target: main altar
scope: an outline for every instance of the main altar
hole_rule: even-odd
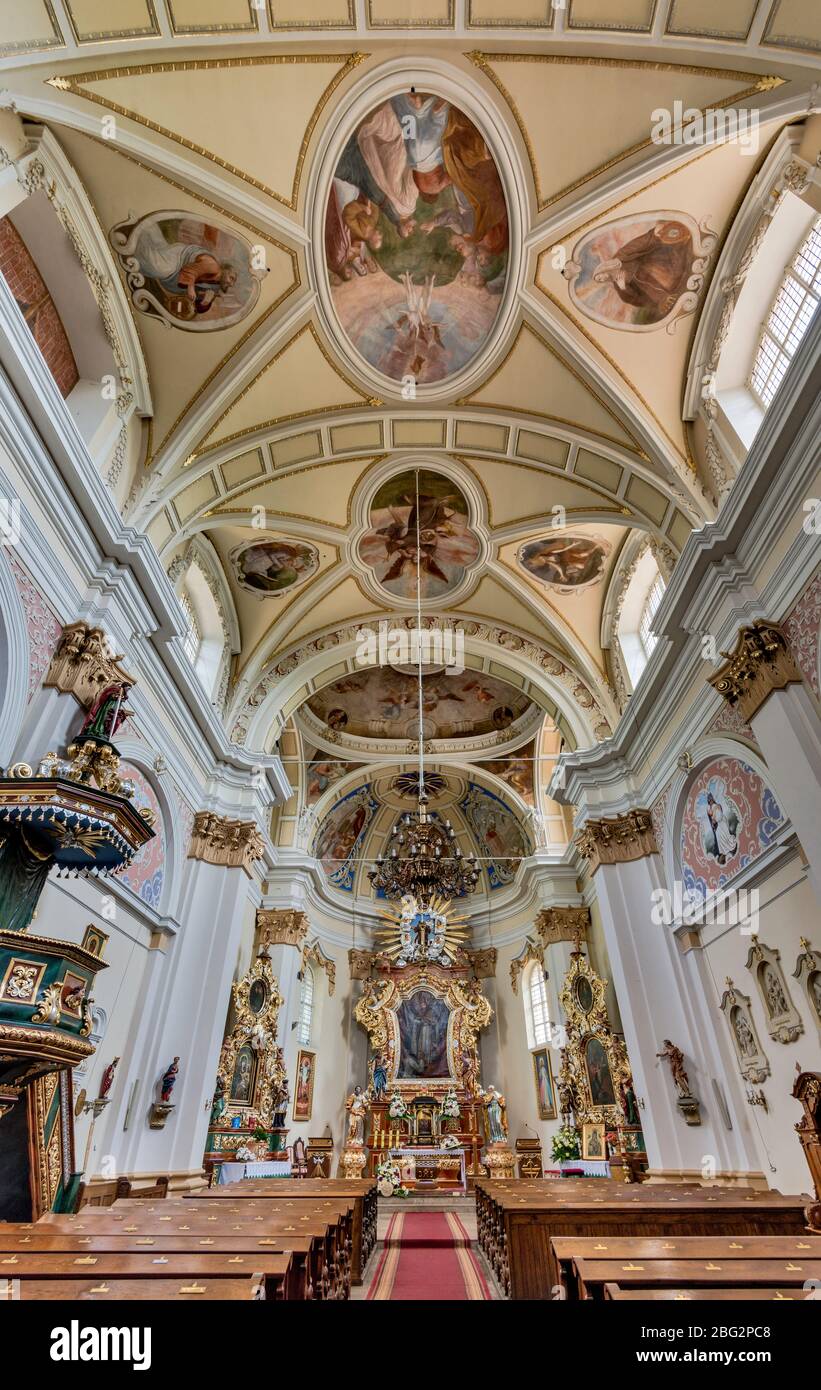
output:
[[[477,1176],[513,1165],[503,1121],[503,1099],[493,1087],[486,1091],[480,1083],[479,1033],[493,1021],[493,1008],[482,990],[471,953],[459,949],[451,960],[424,959],[397,964],[382,954],[355,952],[357,974],[365,988],[353,1011],[356,1021],[368,1032],[370,1052],[367,1087],[349,1100],[349,1130],[343,1157],[343,1171],[350,1176],[377,1175],[388,1160],[399,1167],[403,1187],[466,1190]]]

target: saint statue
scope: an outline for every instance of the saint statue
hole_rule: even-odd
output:
[[[161,1081],[161,1101],[165,1103],[170,1102],[171,1095],[178,1075],[180,1058],[176,1056],[171,1064],[164,1074]]]
[[[280,1086],[276,1088],[273,1101],[273,1128],[278,1129],[285,1128],[288,1107],[290,1098],[289,1093],[289,1084],[286,1076]]]
[[[126,701],[132,685],[125,682],[116,682],[106,686],[98,695],[88,710],[78,737],[94,738],[110,742],[124,721],[133,712],[126,708]]]
[[[107,1097],[112,1085],[115,1071],[120,1059],[119,1057],[115,1057],[111,1063],[104,1070],[100,1085],[99,1094],[99,1099],[103,1099]]]
[[[487,1111],[490,1134],[490,1142],[506,1144],[508,1140],[505,1097],[492,1085],[487,1089],[485,1102]]]
[[[660,1058],[665,1058],[669,1063],[674,1084],[682,1096],[690,1096],[690,1091],[688,1077],[684,1067],[684,1053],[668,1039],[664,1039],[664,1050],[656,1055]]]
[[[218,1077],[215,1089],[210,1116],[210,1125],[214,1126],[218,1125],[226,1105],[225,1096],[225,1084],[222,1078]]]
[[[384,1056],[380,1051],[374,1058],[372,1075],[373,1083],[374,1098],[377,1100],[383,1099],[386,1094],[388,1081],[387,1068]]]
[[[365,1118],[369,1108],[369,1100],[367,1094],[363,1092],[361,1087],[357,1084],[346,1102],[346,1109],[348,1113],[348,1126],[346,1138],[346,1144],[360,1146],[364,1145]]]

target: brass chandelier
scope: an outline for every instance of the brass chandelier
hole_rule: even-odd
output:
[[[479,864],[474,854],[465,859],[456,841],[456,833],[449,820],[434,819],[428,809],[429,798],[425,787],[422,658],[420,643],[418,650],[417,682],[418,694],[418,792],[416,809],[403,814],[392,828],[390,852],[386,858],[380,854],[373,869],[367,872],[373,887],[391,901],[412,895],[421,911],[429,906],[434,898],[449,900],[467,895],[473,891],[479,877]],[[415,488],[417,626],[421,631],[421,557],[419,475],[417,470]]]

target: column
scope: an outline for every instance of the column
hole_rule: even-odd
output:
[[[669,928],[653,921],[654,892],[666,887],[649,812],[635,809],[615,818],[587,821],[577,836],[577,845],[594,875],[605,939],[639,1104],[651,1175],[671,1179],[701,1176],[707,1161],[713,1175],[760,1175],[760,1165],[743,1102],[733,1094],[727,1094],[733,1128],[727,1131],[712,1090],[712,1076],[725,1077],[718,1033],[718,1021],[712,1017],[703,992],[690,988],[681,953]],[[690,1091],[699,1100],[698,1112],[682,1103],[666,1061],[658,1059],[667,1038],[684,1053]]]
[[[140,1077],[140,1087],[131,1115],[125,1145],[117,1156],[119,1170],[135,1176],[169,1172],[181,1183],[200,1175],[220,1050],[223,1040],[229,999],[244,931],[251,928],[258,898],[251,867],[263,854],[263,842],[255,823],[228,819],[210,812],[199,812],[195,818],[189,854],[191,860],[179,916],[183,924],[169,951],[165,969],[147,998],[139,1042],[135,1047],[132,1074]],[[179,1057],[179,1074],[171,1098],[174,1108],[158,1129],[150,1107],[159,1100],[159,1080],[175,1057]],[[113,1135],[119,1136],[128,1099],[124,1094],[114,1120]]]
[[[747,719],[773,778],[777,793],[798,837],[809,866],[809,876],[817,898],[821,905],[821,724],[813,699],[804,682],[785,635],[777,624],[762,620],[739,630],[735,648],[724,665],[710,679],[710,684]]]

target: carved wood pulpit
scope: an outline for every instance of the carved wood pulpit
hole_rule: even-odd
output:
[[[821,1231],[821,1072],[799,1072],[795,1081],[792,1094],[802,1105],[804,1112],[802,1119],[795,1125],[811,1174],[817,1201],[805,1210],[810,1229]]]

